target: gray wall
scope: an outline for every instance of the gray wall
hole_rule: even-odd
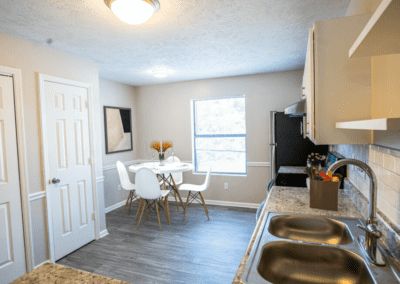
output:
[[[132,86],[127,85],[111,81],[101,79],[99,80],[100,100],[101,109],[104,106],[110,106],[130,108],[132,109],[132,128],[133,150],[119,153],[106,154],[105,147],[104,116],[103,114],[101,119],[102,135],[102,146],[103,164],[106,168],[103,173],[105,178],[104,187],[104,194],[105,208],[109,207],[125,200],[128,196],[128,192],[122,189],[119,192],[118,185],[120,184],[118,174],[115,165],[117,161],[125,162],[129,162],[138,158],[136,153],[137,149],[137,132],[136,119],[137,115],[136,110],[137,105],[136,100],[136,88]],[[132,182],[134,181],[134,175],[130,174]],[[109,166],[114,166],[111,170]]]
[[[25,40],[0,33],[0,65],[21,69],[22,77],[22,87],[24,103],[24,117],[26,141],[28,177],[28,189],[30,194],[44,190],[42,174],[40,126],[38,79],[38,73],[40,73],[88,83],[92,85],[92,92],[95,104],[94,114],[95,118],[94,141],[95,145],[96,177],[102,177],[101,133],[100,120],[99,97],[98,65],[94,62],[52,49],[52,48]],[[45,199],[32,201],[30,205],[31,211],[31,216],[34,258],[35,265],[39,264],[49,258],[48,253],[47,228],[46,220]],[[100,207],[100,230],[106,229],[103,201],[104,203],[103,183],[97,183],[98,195],[98,199]]]
[[[137,87],[137,98],[138,114],[137,121],[138,131],[137,148],[138,158],[146,160],[145,141],[157,139],[170,139],[174,143],[176,155],[183,160],[192,160],[191,135],[191,124],[190,101],[192,99],[241,95],[246,95],[247,162],[269,162],[269,116],[271,110],[283,111],[284,108],[300,99],[303,70],[295,71],[223,78]],[[266,188],[269,181],[269,167],[248,167],[247,177],[213,176],[210,188],[204,194],[205,199],[209,200],[254,203],[260,203],[266,196]],[[184,176],[184,183],[200,184],[204,182],[204,175],[194,175],[188,171]],[[223,183],[229,183],[229,190],[223,189]]]

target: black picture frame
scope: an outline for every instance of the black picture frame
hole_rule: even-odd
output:
[[[104,120],[105,142],[105,148],[106,154],[111,154],[129,151],[133,150],[132,126],[131,112],[131,108],[127,108],[110,106],[103,106]],[[120,142],[125,141],[123,143],[130,142],[130,147],[126,149],[126,145],[121,150],[120,143],[115,148],[116,141],[109,141],[108,135],[112,132],[110,127],[113,127],[109,121],[107,121],[107,110],[119,110],[120,120],[121,118],[121,123],[123,131],[123,137],[121,141],[122,134],[120,138]],[[114,120],[117,121],[115,113],[114,114]],[[130,139],[127,137],[129,132],[130,136]],[[109,148],[111,147],[115,149],[115,150]]]

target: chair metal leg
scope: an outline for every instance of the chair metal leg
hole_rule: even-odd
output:
[[[170,226],[170,221],[167,213],[163,204],[162,199],[160,199],[160,205],[162,208],[169,223]]]
[[[129,212],[131,209],[131,207],[133,199],[133,193],[131,190],[131,198],[129,208]]]
[[[159,213],[157,201],[156,199],[155,205],[158,219],[159,227],[160,231],[162,231],[161,226],[160,218]]]
[[[201,199],[202,203],[208,218],[208,220],[210,220],[208,212],[208,210],[205,203],[203,198],[201,192],[199,192],[199,195]]]
[[[178,189],[174,180],[171,174],[171,179],[173,183],[175,190],[175,191],[178,196],[182,207],[184,206],[183,202]],[[179,209],[178,210],[179,212]]]
[[[169,225],[171,225],[170,216],[169,207],[168,198],[168,194],[165,198],[165,202],[167,210],[168,216],[167,215],[168,219]]]
[[[147,200],[146,199],[147,205],[147,209],[146,220],[148,220],[150,210],[151,206],[149,201]]]
[[[178,212],[179,212],[179,207],[177,199],[177,195],[174,189],[173,191],[175,199]]]
[[[130,192],[125,205],[123,210],[121,218],[122,216],[123,218],[124,213],[128,203],[130,196],[131,198],[132,192]]]
[[[143,199],[140,199],[140,203],[135,217],[135,221],[136,221],[139,213],[142,206],[143,205],[144,207],[143,203]]]
[[[138,223],[137,228],[138,229],[141,219],[142,218],[145,207],[145,206],[143,203],[142,210]]]
[[[183,220],[185,220],[185,217],[189,201],[190,197],[190,193],[191,193],[189,190],[188,196],[186,202],[186,204],[184,208],[184,213]]]

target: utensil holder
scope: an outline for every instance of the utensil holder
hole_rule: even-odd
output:
[[[320,181],[316,180],[310,180],[310,208],[314,208],[327,210],[338,211],[338,194],[339,182]]]

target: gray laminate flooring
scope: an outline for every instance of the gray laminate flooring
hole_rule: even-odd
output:
[[[171,226],[169,226],[163,211],[160,212],[162,231],[159,231],[156,213],[151,212],[148,220],[143,218],[137,231],[134,219],[138,205],[134,204],[131,211],[126,211],[124,217],[121,219],[122,207],[106,214],[107,227],[109,235],[97,241],[92,242],[56,262],[66,266],[125,281],[136,284],[149,283],[191,283],[222,284],[231,283],[242,258],[256,224],[255,217],[256,209],[216,206],[208,206],[210,220],[209,222],[202,206],[197,204],[191,204],[188,209],[185,221],[183,221],[183,209],[178,212],[174,203],[170,203]]]

